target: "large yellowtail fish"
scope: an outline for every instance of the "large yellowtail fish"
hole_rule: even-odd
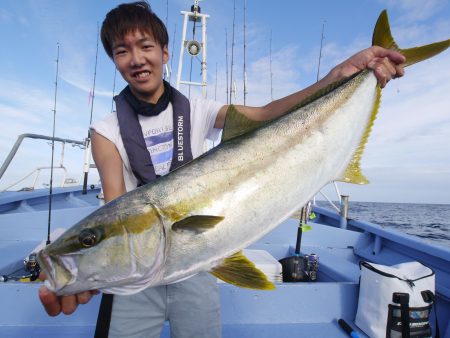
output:
[[[261,238],[306,203],[325,185],[334,180],[363,184],[368,182],[361,173],[359,162],[379,107],[380,91],[376,78],[370,70],[365,70],[345,80],[327,87],[293,108],[283,116],[264,124],[249,121],[231,106],[226,119],[223,141],[218,147],[166,176],[126,194],[102,207],[75,225],[39,253],[39,264],[48,276],[47,287],[61,295],[99,288],[106,293],[131,294],[150,286],[173,283],[202,271],[208,271],[222,280],[243,287],[259,289],[271,289],[275,287],[240,251]],[[412,49],[399,49],[391,35],[386,12],[382,12],[374,31],[373,44],[397,50],[405,56],[409,65],[430,57],[450,47],[450,40]]]

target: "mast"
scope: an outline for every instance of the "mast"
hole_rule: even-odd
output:
[[[181,13],[184,17],[181,44],[180,55],[177,76],[176,89],[180,90],[180,85],[183,84],[190,86],[200,86],[202,89],[202,97],[207,98],[207,46],[206,23],[209,16],[201,13],[201,9],[199,5],[199,0],[194,0],[194,4],[191,8],[191,12],[181,11]],[[191,63],[194,57],[198,58],[201,53],[201,82],[188,81],[184,81],[181,79],[184,53],[185,48],[191,58]],[[195,25],[197,21],[201,21],[202,34],[202,38],[201,42],[194,40],[196,39],[189,40],[191,41],[186,40],[186,36],[188,20],[194,23],[193,30],[195,33]]]

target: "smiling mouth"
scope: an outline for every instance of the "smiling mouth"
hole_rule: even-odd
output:
[[[150,76],[150,72],[148,71],[144,71],[140,72],[136,73],[135,72],[134,77],[139,80],[140,79],[144,79]]]

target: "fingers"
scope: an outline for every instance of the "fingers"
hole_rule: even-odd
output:
[[[70,295],[68,296],[63,296],[59,299],[61,299],[61,307],[62,311],[65,315],[69,315],[73,313],[76,309],[78,305],[77,299],[77,295]]]
[[[87,291],[80,293],[76,295],[76,300],[78,304],[85,304],[89,302],[93,295],[94,294],[90,291]]]
[[[40,286],[42,287],[39,290],[39,297],[41,302],[44,307],[45,311],[51,316],[57,316],[62,310],[59,298],[54,293],[49,290],[44,286]]]
[[[87,291],[75,295],[63,296],[60,297],[43,286],[39,289],[39,297],[42,304],[46,312],[51,316],[58,316],[61,312],[67,315],[74,313],[77,308],[79,304],[86,304],[91,300],[92,296],[98,294],[99,290]]]
[[[405,62],[406,62],[406,58],[400,53],[394,50],[387,49],[377,46],[373,46],[369,48],[374,57],[379,58],[383,58],[387,57],[392,63],[400,65],[401,64]]]
[[[368,65],[368,68],[372,69],[376,77],[381,88],[384,88],[389,81],[394,78],[400,77],[404,75],[404,70],[402,66],[393,62],[389,57],[384,57],[382,58],[375,58],[370,61]]]

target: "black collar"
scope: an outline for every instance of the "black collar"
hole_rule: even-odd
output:
[[[154,104],[139,100],[132,92],[128,84],[123,90],[122,93],[127,102],[129,103],[136,113],[140,115],[149,116],[156,116],[160,113],[166,109],[171,99],[172,93],[171,87],[169,83],[163,80],[164,88],[164,92],[155,104]]]

